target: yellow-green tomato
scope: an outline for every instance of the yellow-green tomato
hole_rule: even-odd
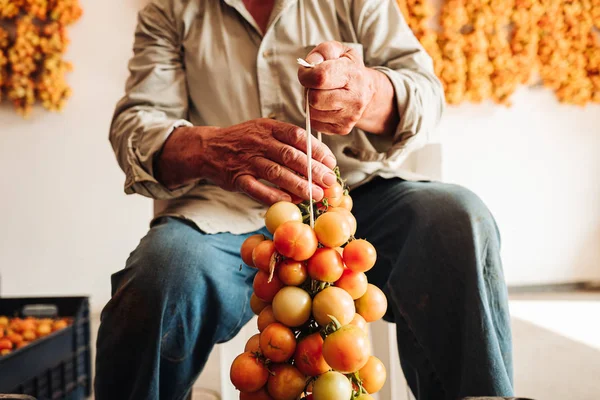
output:
[[[276,320],[289,327],[297,327],[302,325],[310,318],[312,306],[312,301],[310,296],[307,292],[300,288],[292,286],[288,286],[281,289],[275,296],[272,303],[273,314],[274,314]]]
[[[353,400],[373,400],[373,397],[371,395],[367,394],[363,394],[357,397],[353,398]]]
[[[321,375],[315,382],[313,388],[313,400],[333,400],[350,399],[352,395],[352,386],[348,378],[339,372],[334,371],[330,371]]]
[[[274,204],[269,208],[265,216],[265,224],[269,232],[273,234],[280,225],[289,221],[297,221],[302,222],[302,214],[299,208],[294,203],[282,201]]]

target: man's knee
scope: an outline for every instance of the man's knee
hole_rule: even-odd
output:
[[[449,240],[455,245],[471,247],[474,240],[493,241],[499,240],[499,236],[493,216],[487,207],[479,197],[471,191],[461,186],[446,184],[432,183],[422,187],[422,189],[414,193],[411,203],[415,226],[434,239]],[[456,251],[461,251],[457,247]]]
[[[171,297],[189,300],[204,292],[207,281],[205,274],[207,270],[206,266],[214,256],[215,249],[193,228],[181,222],[158,225],[152,229],[129,258],[125,271],[129,272],[131,286],[150,303],[161,303]],[[123,286],[123,281],[117,283]]]

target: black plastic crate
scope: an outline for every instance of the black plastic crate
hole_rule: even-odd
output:
[[[0,314],[12,317],[23,317],[23,306],[40,304],[56,306],[59,317],[73,317],[73,324],[0,358],[0,394],[23,394],[32,396],[39,400],[80,400],[91,396],[91,367],[89,302],[87,297],[47,297],[45,298],[0,298]]]

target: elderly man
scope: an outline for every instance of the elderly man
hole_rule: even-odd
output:
[[[351,186],[359,235],[375,244],[380,258],[367,277],[384,291],[390,301],[386,319],[396,324],[402,368],[417,399],[449,399],[479,395],[512,395],[511,336],[506,292],[500,257],[500,239],[493,217],[479,198],[463,187],[419,180],[402,165],[411,152],[425,144],[441,116],[444,101],[442,87],[434,75],[430,59],[411,32],[393,0],[154,0],[140,12],[125,97],[118,104],[110,132],[111,143],[126,177],[125,190],[162,201],[148,233],[131,254],[124,269],[112,275],[112,298],[103,311],[97,347],[96,399],[181,399],[186,396],[216,343],[228,342],[252,316],[249,303],[254,272],[248,268],[240,269],[239,245],[251,234],[265,232],[262,216],[266,206],[280,200],[307,199],[311,188],[304,177],[307,166],[307,133],[298,126],[304,126],[304,91],[308,88],[312,128],[325,134],[322,142],[313,141],[313,198],[320,200],[324,189],[336,182],[332,169],[337,165]],[[315,68],[297,67],[296,58],[317,64]]]

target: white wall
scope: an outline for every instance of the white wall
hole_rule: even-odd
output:
[[[146,231],[152,210],[151,201],[135,196],[124,196],[122,186],[124,178],[114,158],[108,139],[108,129],[113,108],[122,93],[127,72],[126,63],[130,55],[137,10],[146,1],[83,0],[84,18],[69,30],[72,42],[68,56],[76,68],[69,78],[75,92],[62,116],[38,110],[26,121],[15,114],[5,101],[0,109],[0,207],[3,214],[0,220],[0,271],[3,295],[91,294],[94,307],[102,307],[110,295],[110,274],[122,268],[128,255]]]
[[[109,274],[121,268],[128,254],[146,231],[152,204],[142,197],[122,195],[123,175],[118,168],[107,140],[108,125],[115,102],[122,93],[137,11],[147,0],[123,2],[83,0],[85,15],[71,30],[72,43],[68,57],[74,62],[75,70],[69,77],[75,92],[63,116],[37,110],[30,120],[24,121],[5,104],[0,109],[0,206],[4,212],[0,225],[0,269],[3,295],[90,294],[96,307],[101,307],[109,297]],[[515,98],[513,109],[484,105],[449,109],[440,128],[440,136],[444,151],[444,176],[446,180],[466,185],[482,196],[497,217],[502,230],[506,273],[510,283],[600,278],[600,106],[591,106],[584,109],[557,105],[552,95],[544,90],[522,90]]]
[[[522,284],[584,279],[600,279],[600,106],[596,105],[581,108],[557,104],[552,92],[541,89],[524,89],[515,95],[512,109],[490,105],[466,105],[448,110],[439,130],[443,151],[443,173],[445,180],[462,184],[472,189],[482,197],[495,215],[502,234],[503,254],[507,280],[513,284]]]

